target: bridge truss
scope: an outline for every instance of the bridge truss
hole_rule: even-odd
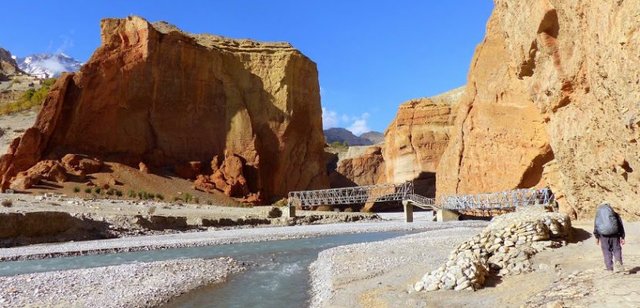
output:
[[[407,182],[400,184],[384,184],[330,189],[302,191],[294,191],[289,193],[288,202],[288,206],[299,206],[303,207],[325,205],[336,205],[363,204],[371,202],[401,201],[407,199],[407,195],[414,195],[414,189],[413,182]]]
[[[546,205],[553,204],[555,200],[552,192],[548,189],[517,189],[508,191],[467,195],[457,195],[445,196],[438,199],[428,198],[414,193],[413,181],[400,184],[383,184],[319,190],[299,191],[289,192],[288,201],[289,206],[298,206],[304,208],[313,206],[330,205],[364,204],[368,203],[394,201],[402,201],[409,202],[418,207],[430,209],[442,208],[450,210],[462,211],[467,210],[514,210],[519,207],[535,205]]]

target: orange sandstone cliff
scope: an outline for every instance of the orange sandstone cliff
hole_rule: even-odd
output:
[[[287,43],[261,43],[248,40],[234,40],[211,35],[188,35],[165,23],[150,23],[138,16],[124,19],[104,19],[101,25],[102,44],[78,73],[64,75],[57,82],[46,99],[35,124],[10,146],[9,152],[0,159],[3,188],[7,188],[11,182],[35,174],[27,170],[42,160],[59,160],[67,154],[81,154],[107,161],[122,162],[146,170],[161,170],[195,180],[197,189],[222,191],[233,197],[248,197],[268,201],[285,196],[291,190],[328,187],[323,156],[323,141],[318,76],[315,63]]]
[[[458,88],[436,96],[428,98],[413,99],[401,105],[395,118],[386,130],[383,155],[384,155],[386,181],[390,183],[401,183],[407,181],[414,181],[416,192],[426,196],[435,196],[435,174],[441,157],[447,146],[450,136],[450,131],[455,119],[458,101],[464,92],[464,88]]]
[[[437,191],[439,195],[496,191],[548,185],[560,196],[561,210],[582,217],[589,217],[598,203],[608,200],[626,216],[638,218],[640,214],[640,149],[638,142],[640,135],[640,33],[640,0],[619,1],[535,0],[495,0],[495,7],[487,26],[486,37],[478,47],[472,61],[465,93],[461,100],[451,140],[438,167],[437,176]]]

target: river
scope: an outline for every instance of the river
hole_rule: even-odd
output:
[[[184,258],[211,258],[223,256],[232,257],[246,264],[249,270],[230,278],[228,282],[221,285],[205,287],[183,295],[170,302],[166,307],[307,307],[310,297],[310,286],[308,266],[316,259],[319,252],[329,248],[356,243],[379,241],[410,233],[405,231],[332,235],[312,238],[209,246],[95,255],[8,262],[0,262],[0,275],[4,276],[38,272],[106,266],[137,262],[145,262]]]

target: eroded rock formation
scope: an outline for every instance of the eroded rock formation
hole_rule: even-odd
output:
[[[477,49],[471,64],[466,91],[461,101],[451,140],[439,165],[437,175],[438,194],[482,192],[547,185],[563,196],[560,200],[562,211],[588,218],[596,205],[606,200],[617,206],[625,216],[637,216],[640,212],[639,197],[640,177],[637,169],[640,164],[640,59],[638,55],[640,43],[640,0],[621,1],[533,0],[523,1],[495,0],[495,8],[487,26],[486,37]]]
[[[62,75],[51,91],[33,127],[11,145],[9,152],[0,159],[0,171],[5,189],[14,176],[44,159],[57,160],[70,153],[81,153],[107,161],[116,161],[150,170],[173,170],[185,177],[194,178],[198,175],[215,176],[215,171],[208,167],[214,157],[236,157],[241,163],[242,177],[247,181],[242,193],[258,195],[266,201],[285,196],[289,190],[327,187],[328,183],[323,158],[323,140],[319,91],[316,64],[287,43],[262,43],[246,40],[233,40],[210,35],[188,35],[165,23],[149,23],[138,16],[124,19],[106,19],[102,21],[102,44],[78,73]]]
[[[336,170],[330,173],[330,179],[331,187],[346,187],[355,186],[372,185],[385,182],[384,161],[381,147],[377,146],[371,146],[367,147],[353,147],[348,150],[359,153],[349,155],[347,152],[347,157],[338,160]],[[358,148],[362,148],[362,151],[354,150]]]
[[[434,97],[416,99],[406,102],[401,105],[395,118],[385,133],[384,154],[386,181],[392,183],[399,183],[416,180],[417,192],[432,197],[435,193],[435,175],[441,156],[449,141],[451,127],[454,122],[458,101],[465,88],[458,88]]]
[[[0,81],[4,80],[9,76],[21,73],[23,72],[19,69],[15,59],[13,59],[10,52],[0,47]]]

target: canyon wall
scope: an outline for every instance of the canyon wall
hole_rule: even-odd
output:
[[[70,153],[86,155],[146,168],[174,172],[184,177],[197,178],[196,184],[202,189],[220,190],[235,197],[247,197],[268,201],[285,196],[289,190],[323,188],[328,186],[323,155],[324,139],[322,129],[318,75],[315,63],[287,43],[263,43],[247,40],[234,40],[216,36],[186,34],[166,23],[150,23],[138,16],[124,19],[106,19],[101,22],[102,44],[78,73],[62,75],[46,100],[34,126],[10,147],[9,152],[0,159],[4,189],[20,171],[25,171],[42,159],[59,159]]]
[[[457,103],[465,88],[458,88],[437,96],[426,98],[413,99],[401,105],[395,118],[386,130],[383,153],[384,157],[386,181],[390,183],[400,183],[413,180],[416,187],[416,192],[428,196],[433,196],[435,192],[435,174],[441,157],[448,144],[450,136],[450,130],[454,122],[457,108]]]
[[[488,23],[485,39],[478,47],[472,61],[465,92],[461,100],[451,139],[438,168],[437,177],[437,191],[439,195],[497,191],[515,188],[549,186],[558,194],[562,211],[589,219],[598,203],[609,201],[627,217],[638,218],[640,211],[639,197],[640,177],[637,169],[640,164],[640,56],[640,0],[617,1],[537,0],[495,0],[495,7]]]

